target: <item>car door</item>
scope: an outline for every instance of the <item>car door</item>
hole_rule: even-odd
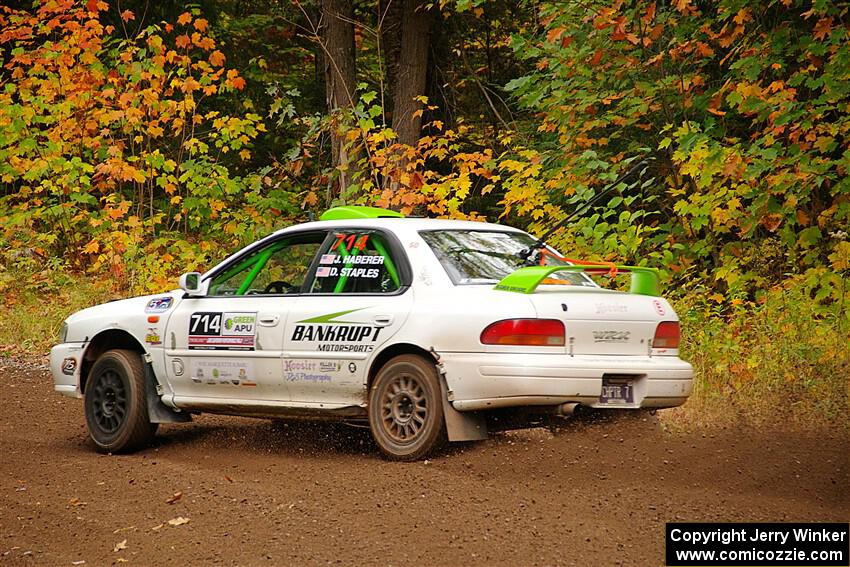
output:
[[[166,365],[176,402],[199,399],[288,401],[290,396],[281,368],[281,362],[286,321],[305,285],[310,269],[326,236],[326,231],[313,231],[282,236],[244,254],[237,254],[233,260],[205,277],[206,292],[203,296],[184,298],[169,319],[165,339]]]
[[[405,324],[413,303],[413,291],[410,287],[411,271],[402,247],[390,232],[372,229],[340,229],[332,231],[322,249],[308,291],[297,298],[286,324],[283,368],[292,401],[304,405],[325,404],[338,407],[363,404],[368,366],[374,355],[392,340],[393,335]]]

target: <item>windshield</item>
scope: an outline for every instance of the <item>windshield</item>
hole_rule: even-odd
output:
[[[519,257],[519,253],[535,243],[535,239],[528,234],[517,232],[505,232],[481,230],[442,230],[440,231],[421,231],[420,235],[430,247],[452,280],[457,285],[484,284],[495,284],[514,271],[527,265],[523,259]],[[563,272],[553,274],[548,278],[562,284],[569,284],[596,287],[589,277],[579,273]],[[569,265],[568,263],[546,255],[545,265]]]

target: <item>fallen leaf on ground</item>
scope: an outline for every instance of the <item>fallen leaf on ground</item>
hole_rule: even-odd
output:
[[[178,491],[166,500],[166,503],[171,504],[173,504],[181,499],[183,495],[182,491]]]
[[[127,549],[127,539],[124,539],[124,540],[118,543],[114,546],[113,552],[118,552]]]
[[[168,520],[168,524],[172,526],[177,526],[189,523],[190,520],[181,516]]]
[[[119,528],[113,531],[113,534],[116,534],[127,531],[131,531],[136,530],[136,526],[128,526],[130,527]]]

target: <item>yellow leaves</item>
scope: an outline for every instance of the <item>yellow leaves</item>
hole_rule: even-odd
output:
[[[691,9],[691,0],[674,0],[674,6],[680,13],[685,13]]]
[[[832,267],[836,270],[841,271],[850,269],[850,242],[846,241],[840,241],[835,245],[834,252],[829,255],[829,259],[832,263]]]
[[[86,254],[97,254],[100,250],[100,243],[94,238],[93,238],[83,247],[82,252]]]
[[[162,136],[164,131],[162,127],[153,122],[147,128],[148,134],[153,138],[158,138]]]
[[[816,149],[822,153],[830,152],[832,147],[835,142],[835,138],[828,136],[818,136],[813,144]]]
[[[748,22],[752,20],[752,15],[751,11],[749,7],[745,7],[740,9],[733,19],[733,20],[737,25],[741,26]]]
[[[251,156],[251,152],[247,149],[242,149],[239,153],[240,158],[244,160],[248,160]]]

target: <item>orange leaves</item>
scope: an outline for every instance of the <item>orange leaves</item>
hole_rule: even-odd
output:
[[[823,17],[825,18],[820,18],[814,26],[813,35],[814,39],[822,40],[826,39],[830,34],[832,30],[833,26],[833,17]]]
[[[188,48],[192,43],[188,35],[183,34],[175,38],[175,44],[178,48],[183,49]]]
[[[205,32],[208,27],[208,20],[201,18],[199,18],[194,21],[193,25],[196,30],[200,32]]]
[[[101,0],[87,0],[86,5],[86,9],[91,13],[96,14],[101,11],[106,11],[110,8],[107,3]]]
[[[648,26],[655,19],[656,11],[656,2],[651,2],[647,7],[646,11],[641,19],[644,24]]]
[[[739,10],[739,11],[733,19],[733,20],[737,25],[742,26],[746,23],[752,20],[752,13],[749,7],[745,7]]]
[[[701,56],[706,58],[711,57],[715,54],[714,50],[708,45],[701,41],[697,41],[695,51]]]
[[[605,52],[601,49],[596,50],[596,51],[591,59],[590,64],[593,66],[597,66],[603,58],[604,53]]]
[[[235,69],[227,70],[227,75],[226,84],[238,90],[242,90],[246,85],[245,81],[239,74]]]
[[[180,25],[185,25],[189,24],[192,20],[192,14],[189,12],[184,12],[178,17],[177,22]]]
[[[759,224],[763,226],[767,230],[770,232],[775,232],[783,221],[782,215],[775,213],[768,213],[759,218]]]
[[[550,29],[547,33],[547,41],[550,43],[558,43],[559,41],[561,47],[565,47],[569,46],[572,42],[574,38],[570,35],[564,36],[565,31],[566,33],[566,28],[560,27]]]
[[[184,80],[180,89],[187,94],[190,94],[195,91],[199,89],[201,85],[194,77],[190,76]]]
[[[215,50],[210,54],[208,59],[211,65],[216,66],[223,66],[225,62],[225,56],[220,50]]]
[[[134,13],[130,10],[126,10],[121,13],[121,18],[123,22],[128,22],[135,19],[135,17]]]
[[[191,38],[192,43],[196,46],[200,48],[208,50],[214,48],[215,45],[213,40],[211,38],[204,36],[197,32],[193,32]]]

